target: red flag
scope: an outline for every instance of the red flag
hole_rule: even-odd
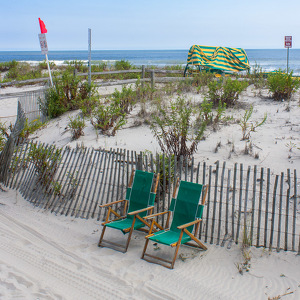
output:
[[[47,30],[45,25],[43,21],[39,18],[39,22],[41,31],[42,34],[47,33]]]

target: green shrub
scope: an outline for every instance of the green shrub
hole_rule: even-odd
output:
[[[247,88],[248,84],[248,82],[244,81],[233,80],[230,78],[223,78],[219,80],[221,81],[210,81],[208,84],[209,91],[208,92],[209,97],[211,101],[213,101],[214,106],[217,107],[221,101],[222,105],[225,103],[227,107],[232,106],[234,105],[238,98],[241,92]]]
[[[72,72],[75,70],[79,72],[80,72],[84,73],[88,71],[88,66],[86,65],[84,65],[83,61],[74,60],[72,61],[66,61],[67,67],[67,71]]]
[[[87,82],[83,82],[76,76],[68,71],[64,71],[61,77],[54,77],[54,86],[48,89],[45,98],[45,102],[40,104],[41,109],[44,114],[52,118],[59,116],[67,111],[82,108],[87,102],[90,106],[85,106],[84,112],[86,108],[86,114],[92,113],[91,112],[93,105],[94,100],[89,101],[89,97],[90,98],[96,97],[97,91],[94,85],[89,86]]]
[[[115,90],[111,97],[112,102],[115,102],[115,105],[119,105],[121,109],[121,113],[123,113],[127,114],[132,110],[134,105],[136,102],[136,97],[137,99],[136,92],[131,89],[131,87],[126,88],[124,85],[121,92],[116,89]]]
[[[28,119],[26,119],[24,128],[21,132],[19,136],[20,139],[23,140],[27,139],[29,136],[31,134],[40,128],[44,126],[44,125],[40,120],[39,118],[29,122],[28,123]]]
[[[63,98],[61,95],[60,89],[55,86],[50,88],[45,92],[45,101],[39,101],[39,105],[43,115],[47,116],[52,119],[57,117],[68,111],[68,107],[67,103],[63,102]]]
[[[239,124],[241,126],[242,132],[242,140],[249,140],[251,132],[255,132],[256,128],[263,125],[266,122],[267,118],[267,114],[265,114],[263,120],[260,122],[252,123],[254,122],[249,122],[253,112],[253,106],[251,105],[250,109],[245,111],[245,113],[242,119]]]
[[[210,124],[212,122],[213,118],[213,111],[212,113],[213,106],[213,102],[208,102],[206,96],[200,106],[201,114],[203,118],[203,120],[206,124]]]
[[[252,84],[256,87],[254,88],[260,89],[264,88],[266,85],[265,73],[263,72],[261,67],[257,64],[256,64],[251,68],[251,72],[248,76],[250,80],[249,79],[249,84]]]
[[[69,120],[68,127],[71,131],[73,141],[74,140],[78,139],[79,137],[84,135],[83,129],[87,126],[86,125],[84,119],[80,118],[80,116],[76,116],[78,117],[72,118],[70,116]]]
[[[100,129],[104,135],[110,135],[114,136],[116,133],[116,131],[120,129],[126,122],[125,117],[125,113],[122,113],[122,109],[121,108],[116,102],[112,101],[108,104],[99,104],[95,109],[92,114],[93,118],[92,117],[91,122],[95,129]]]
[[[199,87],[203,88],[202,87],[206,86],[215,78],[213,73],[209,72],[202,71],[204,72],[200,72],[195,75],[194,74],[193,81],[193,85],[199,88]]]
[[[106,62],[100,62],[100,63],[96,65],[96,64],[91,65],[91,71],[94,72],[102,72],[108,69],[108,66]]]
[[[19,81],[24,80],[39,78],[43,77],[42,76],[41,70],[32,66],[28,63],[24,62],[14,62],[16,63],[12,63],[9,69],[7,74],[5,76],[4,81],[8,81],[15,80]]]
[[[117,70],[129,70],[133,67],[131,63],[129,61],[125,60],[119,60],[121,61],[116,61],[114,65],[114,68]]]
[[[10,128],[6,127],[5,123],[0,122],[0,152],[2,151],[6,143],[9,136],[9,129]]]
[[[298,78],[293,78],[292,76],[293,72],[287,73],[282,72],[284,71],[279,70],[277,71],[269,74],[267,80],[267,86],[269,90],[272,94],[272,98],[275,100],[280,100],[284,99],[286,100],[290,99],[293,93],[299,88],[300,84],[300,82]]]
[[[162,151],[167,155],[175,155],[179,158],[181,156],[190,158],[197,149],[197,146],[203,136],[204,131],[206,126],[205,122],[199,123],[197,127],[195,127],[195,122],[192,121],[194,112],[190,102],[185,100],[184,98],[178,97],[176,100],[170,101],[170,104],[165,106],[158,104],[157,110],[153,115],[153,119],[150,127],[154,135],[157,139]]]
[[[13,61],[0,63],[0,71],[3,72],[7,71],[12,68],[16,68],[16,67],[18,64],[19,63],[15,60],[11,60]]]
[[[41,70],[47,70],[48,68],[47,62],[45,60],[43,61],[38,64],[38,68]],[[56,67],[55,63],[53,62],[49,62],[50,69],[52,69]]]
[[[46,147],[42,144],[36,145],[38,144],[32,144],[31,148],[27,157],[27,161],[33,163],[35,168],[38,181],[47,191],[51,186],[55,186],[55,182],[54,178],[56,171],[58,167],[58,164],[61,158],[61,149],[58,149],[54,146]]]

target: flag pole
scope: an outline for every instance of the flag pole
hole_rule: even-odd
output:
[[[50,79],[51,86],[53,87],[52,75],[51,76],[50,64],[49,63],[47,54],[45,54],[47,64],[48,68],[49,75]]]
[[[47,66],[48,68],[49,75],[51,86],[53,87],[52,75],[51,74],[50,66],[47,54],[48,53],[48,49],[46,37],[47,30],[44,22],[39,18],[38,17],[41,33],[40,35],[39,33],[40,47],[41,45],[42,54],[45,54]]]

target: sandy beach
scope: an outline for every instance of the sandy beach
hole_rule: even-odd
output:
[[[241,247],[235,244],[230,248],[207,244],[209,250],[200,252],[182,246],[174,270],[169,270],[157,265],[150,264],[140,259],[145,239],[143,233],[135,232],[127,254],[123,254],[107,248],[98,248],[97,244],[101,230],[100,222],[92,219],[88,220],[54,215],[47,211],[33,207],[30,203],[26,202],[17,191],[5,188],[6,192],[0,192],[0,230],[1,234],[0,253],[0,299],[282,299],[300,299],[300,258],[297,253],[269,251],[263,248],[250,247],[251,257],[249,272],[239,273],[238,265],[243,262]],[[205,133],[205,140],[201,141],[194,157],[196,162],[205,162],[212,164],[218,160],[231,166],[235,163],[270,168],[273,175],[289,169],[300,170],[300,123],[299,90],[293,97],[289,103],[285,101],[275,101],[270,98],[266,89],[260,94],[252,85],[239,97],[239,107],[226,109],[226,115],[230,120],[215,130],[209,127]],[[138,103],[129,116],[127,124],[114,136],[97,135],[91,124],[87,120],[83,135],[78,140],[72,141],[70,132],[67,128],[69,117],[77,115],[79,111],[70,112],[48,122],[46,126],[30,136],[31,140],[61,147],[81,145],[88,147],[122,148],[129,150],[159,152],[160,148],[148,125],[135,122],[140,108]],[[38,86],[20,88],[10,87],[0,90],[0,122],[14,122],[17,108],[17,97],[4,95],[40,88]],[[238,121],[252,104],[253,106],[252,122],[260,122],[267,112],[267,122],[251,134],[251,154],[245,154],[245,144]],[[196,105],[203,101],[203,95],[189,93],[184,95]],[[110,230],[109,235],[117,240],[123,237]],[[112,92],[116,86],[101,90],[102,94]],[[299,205],[298,203],[297,226],[300,227]]]

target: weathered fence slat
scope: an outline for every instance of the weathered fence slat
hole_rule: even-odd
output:
[[[257,167],[255,164],[253,174],[253,186],[252,201],[251,218],[251,222],[250,237],[251,245],[253,245],[253,235],[254,231],[255,213],[256,197],[256,193],[257,175]]]
[[[222,210],[223,194],[223,190],[224,180],[225,172],[226,162],[223,162],[221,178],[220,196],[219,197],[219,214],[218,227],[217,244],[218,246],[220,242],[221,227],[222,219]]]
[[[286,211],[285,228],[285,241],[284,250],[287,251],[288,249],[288,238],[289,220],[289,202],[290,196],[291,182],[290,169],[288,169],[287,172],[287,181],[288,187],[286,197]]]
[[[242,203],[243,183],[243,166],[244,165],[240,164],[240,180],[239,197],[239,201],[238,218],[236,234],[236,243],[238,243],[239,237],[240,226],[241,220],[242,207]]]
[[[274,230],[275,220],[276,201],[276,197],[278,181],[279,176],[277,175],[276,175],[274,187],[273,194],[272,214],[271,225],[270,240],[269,245],[269,249],[272,249],[273,243]]]
[[[264,168],[261,168],[260,183],[259,200],[258,216],[257,227],[257,239],[256,246],[259,247],[260,245],[260,230],[261,220],[262,210],[263,194],[264,172]]]
[[[269,205],[270,187],[270,168],[268,168],[267,171],[267,184],[266,195],[265,212],[265,219],[264,236],[264,246],[266,249],[267,245],[268,229],[268,215]]]
[[[213,209],[212,222],[211,233],[211,237],[210,244],[214,243],[213,242],[214,236],[214,230],[216,218],[216,213],[217,199],[218,185],[219,165],[219,161],[217,161],[216,164],[215,177],[214,194]]]
[[[210,206],[211,192],[212,174],[212,166],[209,166],[209,174],[208,185],[207,202],[206,219],[205,236],[205,242],[207,242],[208,238],[208,230],[210,210]]]
[[[281,172],[280,183],[279,207],[278,224],[278,229],[277,246],[277,252],[279,252],[281,247],[280,248],[281,234],[281,228],[282,212],[283,194],[284,175],[284,174],[285,173]]]
[[[295,251],[295,247],[296,229],[297,209],[297,177],[296,168],[294,171],[294,185],[293,204],[293,225],[292,242],[292,251]]]

